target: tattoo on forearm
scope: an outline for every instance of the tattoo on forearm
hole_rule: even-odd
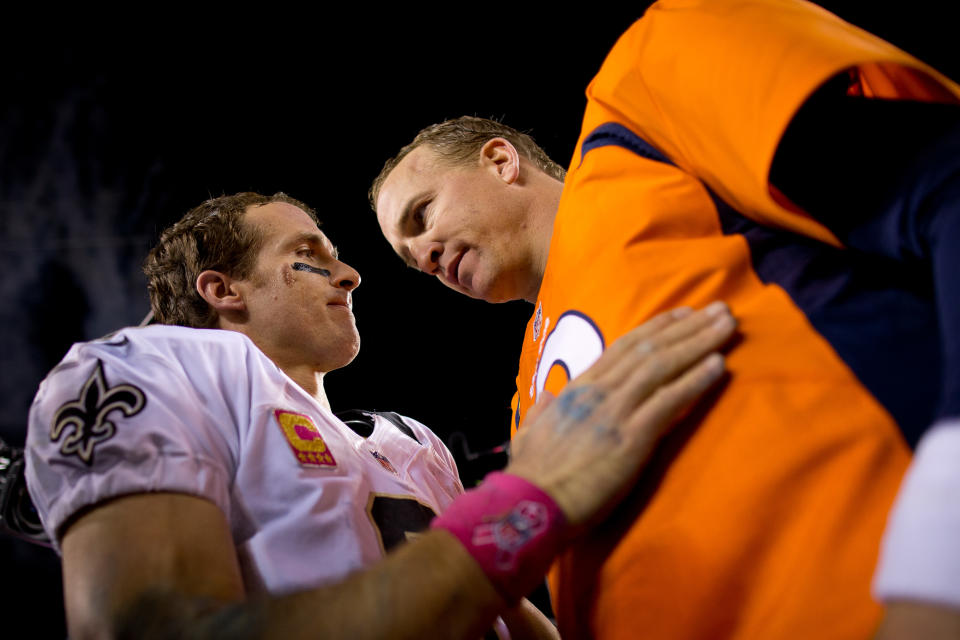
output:
[[[119,640],[134,639],[142,640],[225,639],[239,640],[261,638],[266,630],[265,623],[266,618],[262,602],[249,602],[224,605],[205,599],[192,599],[176,593],[151,591],[138,598],[120,618],[116,635]]]

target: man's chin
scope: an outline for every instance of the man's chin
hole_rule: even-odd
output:
[[[469,289],[461,287],[454,289],[471,298],[490,303],[495,303],[499,301],[496,297],[491,295],[491,291],[487,288]]]
[[[510,295],[510,293],[502,289],[489,289],[484,291],[479,292],[475,295],[471,294],[467,294],[471,297],[488,303],[497,304],[504,303],[519,299],[521,298],[516,295]]]
[[[523,299],[523,295],[519,292],[513,279],[506,277],[501,278],[478,283],[479,285],[472,291],[466,294],[471,297],[489,303],[498,304]]]
[[[335,359],[331,361],[329,368],[326,369],[327,372],[345,367],[351,363],[358,355],[360,348],[360,339],[358,334],[355,340],[339,353]]]
[[[494,279],[487,280],[475,273],[470,278],[467,284],[460,284],[454,285],[441,278],[442,283],[457,292],[471,298],[489,303],[503,303],[518,299],[523,296],[513,294],[509,287]]]

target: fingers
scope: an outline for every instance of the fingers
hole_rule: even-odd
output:
[[[625,356],[629,356],[636,349],[645,349],[640,346],[644,341],[651,340],[670,326],[694,314],[693,310],[688,307],[680,307],[656,316],[622,336],[613,343],[589,369],[580,376],[580,380],[588,380],[599,376],[617,366]]]
[[[712,353],[682,373],[674,380],[656,389],[634,412],[625,422],[624,429],[625,433],[638,440],[639,444],[651,446],[666,432],[676,419],[692,406],[723,377],[725,370],[725,360],[720,354]]]
[[[586,522],[619,496],[638,472],[664,431],[723,376],[725,363],[717,351],[733,334],[737,325],[722,302],[699,311],[681,309],[658,316],[614,342],[592,367],[571,382],[555,400],[538,404],[527,413],[525,424],[514,441],[513,454],[508,470],[532,481],[552,496],[573,525]]]
[[[651,328],[649,322],[624,335],[607,350],[611,361],[607,366],[594,372],[597,380],[609,377],[615,380],[628,378],[640,374],[649,376],[650,382],[637,389],[646,395],[661,383],[675,377],[695,362],[723,345],[734,332],[736,325],[725,303],[716,302],[699,311],[694,312],[688,311],[665,322],[659,317]]]
[[[643,467],[657,442],[680,414],[691,406],[723,376],[725,359],[713,352],[644,398],[635,393],[612,392],[612,380],[569,386],[519,432],[512,445],[512,459],[506,471],[528,479],[549,494],[565,514],[570,524],[577,526],[587,522],[624,493],[624,489]]]
[[[624,371],[612,371],[612,375],[622,375],[628,380],[621,388],[624,392],[636,395],[637,401],[641,401],[658,389],[663,384],[672,380],[721,347],[732,336],[737,324],[726,312],[716,316],[707,316],[695,330],[669,344],[657,347],[630,370],[625,369],[630,364],[627,358],[623,359]]]
[[[559,399],[560,412],[568,418],[578,420],[588,413],[606,404],[604,411],[616,421],[625,420],[648,398],[664,385],[685,373],[728,341],[736,329],[736,323],[725,303],[716,302],[697,312],[686,309],[680,309],[660,315],[621,337],[604,353],[592,367],[571,382]],[[544,411],[541,406],[534,415],[527,415],[527,423]],[[693,389],[690,379],[682,389]],[[712,369],[699,370],[702,376]],[[723,367],[721,358],[719,366],[721,373]]]
[[[646,340],[651,350],[671,345],[686,339],[707,329],[716,321],[731,317],[729,308],[724,302],[719,301],[709,304],[703,309],[692,313],[680,320],[671,324]]]

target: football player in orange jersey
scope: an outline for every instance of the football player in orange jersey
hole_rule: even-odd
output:
[[[960,563],[949,499],[959,489],[952,454],[960,448],[960,299],[953,284],[960,265],[952,248],[960,245],[960,116],[960,88],[935,70],[889,44],[802,0],[660,1],[621,38],[588,88],[583,128],[567,174],[526,136],[498,123],[467,117],[426,128],[384,167],[370,193],[384,235],[402,259],[461,293],[493,303],[522,298],[536,305],[523,343],[514,409],[514,429],[544,390],[557,391],[631,325],[675,304],[725,298],[740,319],[744,342],[729,362],[734,379],[727,393],[665,452],[631,501],[594,540],[561,558],[550,576],[562,633],[613,638],[644,633],[653,637],[864,637],[876,629],[882,612],[869,593],[886,519],[916,443],[924,437],[888,531],[875,590],[888,604],[884,634],[928,622],[945,631],[960,623]]]

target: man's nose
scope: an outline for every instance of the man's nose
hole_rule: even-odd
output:
[[[429,274],[436,274],[440,268],[439,260],[443,252],[443,244],[435,241],[424,241],[412,247],[412,253],[420,270]]]
[[[331,281],[335,286],[351,291],[359,286],[361,281],[360,274],[350,266],[345,263],[338,261],[337,268],[331,274]]]

